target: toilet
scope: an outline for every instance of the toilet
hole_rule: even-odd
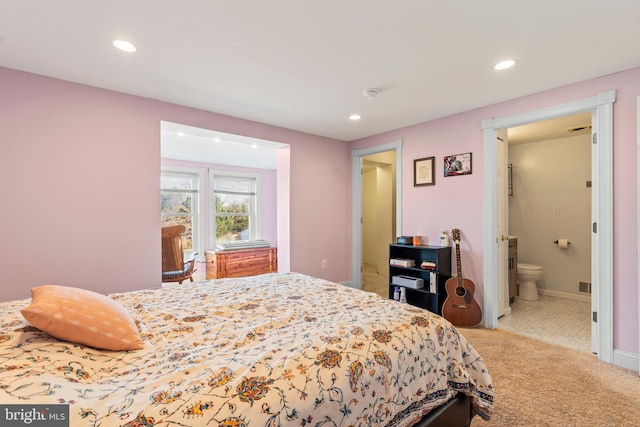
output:
[[[537,265],[524,263],[517,263],[517,274],[519,285],[519,298],[525,300],[534,301],[539,299],[536,281],[542,278],[543,268]]]

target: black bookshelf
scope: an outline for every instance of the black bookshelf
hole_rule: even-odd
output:
[[[389,264],[389,298],[393,300],[395,287],[399,285],[393,283],[393,276],[409,276],[415,278],[421,278],[424,282],[424,287],[420,289],[414,289],[405,286],[407,303],[423,308],[440,315],[442,314],[442,307],[447,296],[446,292],[445,283],[451,276],[451,247],[429,246],[418,246],[394,244],[389,245],[389,259],[399,259],[412,260],[416,265],[412,267],[403,267]],[[434,269],[424,269],[420,266],[424,260],[435,264]],[[433,287],[431,282],[435,277],[435,282]],[[436,291],[430,293],[430,288]]]

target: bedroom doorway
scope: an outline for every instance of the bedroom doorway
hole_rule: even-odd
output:
[[[495,119],[487,119],[482,122],[483,135],[484,227],[484,248],[483,281],[485,285],[484,294],[484,326],[496,329],[499,310],[498,303],[499,290],[504,286],[500,279],[507,276],[500,269],[500,254],[508,240],[503,232],[505,225],[500,223],[497,206],[499,197],[507,197],[505,191],[499,191],[498,185],[497,152],[497,134],[498,130],[583,112],[590,112],[592,116],[593,137],[592,152],[592,204],[591,208],[592,228],[591,238],[592,320],[592,349],[604,362],[613,363],[613,195],[612,143],[613,139],[613,105],[616,95],[615,90],[611,90],[586,99]]]
[[[363,260],[363,169],[365,165],[365,158],[378,154],[393,151],[396,165],[392,173],[390,169],[385,169],[385,174],[393,173],[393,188],[387,190],[393,194],[395,209],[389,215],[395,218],[395,225],[390,225],[394,229],[388,234],[395,235],[401,235],[401,189],[402,139],[390,143],[363,149],[352,150],[352,264],[352,273],[351,286],[358,289],[362,289]],[[368,162],[384,163],[377,157],[369,157]],[[378,254],[375,258],[378,265],[381,255]],[[380,252],[384,252],[387,246],[386,242]],[[376,247],[381,245],[375,242]]]
[[[388,244],[395,241],[395,175],[396,163],[394,150],[392,150],[365,156],[362,160],[362,278],[362,290],[373,292],[384,297],[388,297],[388,259],[389,255]]]

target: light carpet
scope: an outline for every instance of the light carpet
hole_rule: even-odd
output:
[[[640,426],[640,377],[638,373],[599,361],[593,354],[543,342],[500,330],[459,328],[461,332],[482,356],[492,377],[495,391],[495,404],[493,418],[487,422],[475,416],[471,427],[521,426]]]

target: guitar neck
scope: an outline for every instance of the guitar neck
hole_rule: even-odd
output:
[[[459,241],[456,241],[456,254],[457,274],[457,280],[459,284],[462,282],[462,272],[461,265],[460,246]]]

